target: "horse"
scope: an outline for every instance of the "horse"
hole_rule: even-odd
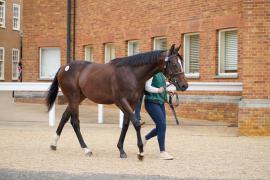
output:
[[[175,86],[177,90],[185,91],[188,87],[183,68],[183,60],[181,56],[178,52],[181,45],[175,49],[174,43],[169,50],[160,50],[147,52],[127,57],[117,58],[105,64],[101,64],[85,61],[74,61],[59,68],[47,93],[46,100],[46,104],[49,111],[52,107],[57,96],[59,87],[61,88],[63,94],[66,98],[68,103],[67,107],[63,114],[53,139],[53,142],[50,147],[52,150],[56,150],[58,141],[65,124],[71,118],[70,122],[75,132],[81,147],[84,151],[85,155],[92,156],[92,151],[87,146],[80,131],[79,110],[79,105],[83,100],[87,98],[96,103],[101,104],[114,104],[124,113],[124,117],[121,132],[117,146],[120,153],[120,158],[127,158],[127,154],[125,152],[123,147],[124,141],[130,122],[131,121],[136,131],[137,137],[137,145],[139,150],[138,159],[142,160],[144,156],[143,149],[143,145],[140,131],[141,127],[140,121],[135,117],[134,112],[135,104],[141,96],[144,90],[145,82],[158,72],[163,72],[169,82]]]

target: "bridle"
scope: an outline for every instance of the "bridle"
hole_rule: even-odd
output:
[[[174,54],[170,56],[166,56],[164,60],[165,61],[164,70],[163,70],[168,77],[167,78],[167,79],[170,84],[177,83],[175,79],[174,81],[174,77],[180,74],[184,74],[184,71],[182,63],[179,57],[179,55],[175,54]],[[171,62],[170,61],[171,58],[176,56],[178,58],[178,62],[180,65],[180,71],[176,72],[172,72],[170,70],[168,75],[167,73],[168,72],[167,69],[170,65]]]

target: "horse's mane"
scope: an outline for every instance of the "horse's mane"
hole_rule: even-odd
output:
[[[162,52],[166,52],[163,50],[155,50],[157,51],[153,51],[142,53],[135,55],[126,57],[118,58],[114,59],[109,62],[110,64],[114,64],[116,66],[143,66],[141,65],[156,63],[158,59],[160,59]]]

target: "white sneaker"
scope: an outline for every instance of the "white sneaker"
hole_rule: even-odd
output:
[[[160,159],[165,160],[173,160],[173,156],[172,156],[165,151],[164,151],[160,153]]]
[[[147,141],[145,137],[144,136],[142,140],[143,146],[145,149],[146,144],[148,140]]]

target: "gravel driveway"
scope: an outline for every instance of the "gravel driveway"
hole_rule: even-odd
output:
[[[137,151],[136,134],[133,127],[131,125],[127,135],[125,143],[125,147],[128,157],[127,159],[120,159],[118,150],[116,146],[120,132],[117,122],[118,113],[112,111],[110,117],[115,118],[116,122],[108,124],[95,124],[96,119],[89,121],[92,123],[86,123],[86,119],[93,118],[95,110],[91,110],[88,106],[82,108],[82,119],[81,130],[87,144],[93,151],[93,156],[86,157],[80,147],[77,139],[70,124],[66,125],[60,138],[57,151],[50,151],[49,146],[56,127],[48,127],[47,116],[43,105],[38,105],[17,103],[15,104],[0,93],[1,102],[0,107],[0,179],[259,179],[270,180],[270,137],[238,137],[236,128],[228,127],[224,124],[220,123],[203,123],[195,121],[191,122],[182,120],[182,126],[169,125],[167,129],[166,143],[167,149],[175,158],[173,161],[163,161],[158,159],[158,146],[156,138],[147,143],[145,150],[145,157],[144,161],[138,161],[136,155]],[[154,126],[149,123],[142,129],[142,135],[147,132]],[[65,107],[58,106],[56,111],[61,111]]]

